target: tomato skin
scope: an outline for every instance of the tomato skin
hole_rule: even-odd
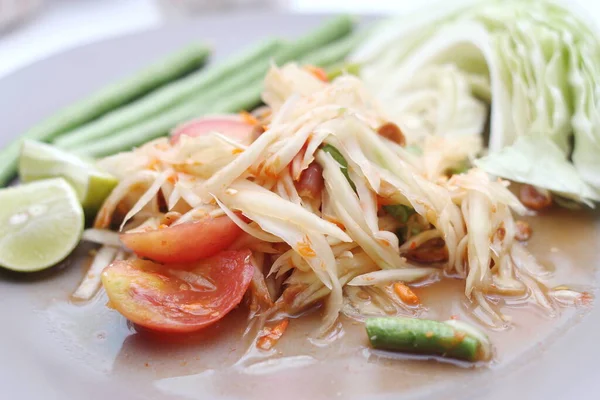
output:
[[[300,179],[297,184],[297,189],[300,196],[315,199],[320,198],[324,187],[323,169],[317,162],[313,162],[300,174]]]
[[[146,258],[163,263],[184,263],[193,262],[214,255],[228,247],[236,239],[241,235],[242,231],[228,216],[213,218],[208,217],[198,221],[185,223],[145,232],[124,233],[119,236],[123,244],[142,258]]]
[[[113,262],[102,272],[102,282],[110,301],[111,306],[136,325],[153,331],[169,333],[187,333],[197,331],[214,323],[222,318],[240,303],[250,284],[254,271],[249,250],[241,251],[224,251],[213,257],[191,264],[181,264],[163,265],[140,259]]]
[[[195,137],[207,134],[214,131],[222,134],[241,143],[248,144],[252,141],[252,133],[254,129],[254,125],[250,124],[237,114],[233,115],[221,115],[204,117],[188,121],[176,127],[171,134],[171,143],[176,143],[181,135],[186,135],[191,137]]]

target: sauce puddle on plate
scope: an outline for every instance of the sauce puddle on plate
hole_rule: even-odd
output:
[[[501,330],[486,330],[495,347],[495,360],[486,368],[461,368],[451,364],[420,360],[413,357],[388,358],[369,350],[367,337],[362,323],[341,317],[344,328],[340,338],[324,346],[310,340],[311,334],[320,324],[320,310],[292,320],[283,337],[271,352],[254,349],[250,335],[243,335],[247,325],[247,310],[242,306],[212,327],[192,336],[172,338],[136,333],[118,313],[106,307],[106,296],[100,293],[90,302],[79,304],[57,299],[43,311],[57,341],[84,366],[115,380],[123,380],[138,393],[150,397],[163,393],[186,399],[229,398],[262,399],[275,396],[287,399],[358,398],[370,395],[398,392],[416,396],[443,391],[447,393],[463,388],[474,378],[500,373],[513,363],[532,361],[542,348],[551,348],[552,341],[567,329],[577,324],[587,311],[586,307],[561,307],[554,318],[538,307],[528,304],[517,304],[501,309],[510,318],[511,327]],[[571,285],[591,291],[595,290],[595,271],[600,259],[595,247],[600,240],[597,213],[556,209],[551,212],[527,220],[533,228],[533,235],[527,246],[541,263],[554,269],[554,274],[544,282],[550,287],[562,284]],[[420,317],[443,320],[455,315],[468,322],[476,321],[469,314],[462,280],[444,279],[432,285],[414,289],[427,309]],[[81,277],[71,274],[73,289]]]

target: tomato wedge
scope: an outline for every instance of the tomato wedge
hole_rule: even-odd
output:
[[[146,258],[163,263],[182,263],[193,262],[214,255],[228,247],[243,231],[227,216],[214,218],[208,217],[198,221],[184,223],[160,229],[144,232],[127,233],[121,234],[120,238],[124,245],[136,253],[139,257]]]
[[[185,135],[195,137],[207,134],[215,131],[241,143],[248,144],[252,141],[252,134],[254,126],[246,121],[238,115],[223,115],[193,119],[178,126],[171,132],[171,142],[176,143],[181,135]]]
[[[252,279],[254,268],[250,261],[251,253],[248,249],[243,251],[226,251],[197,263],[182,265],[163,265],[141,259],[113,262],[102,272],[102,282],[110,301],[110,305],[133,323],[148,329],[162,332],[181,333],[197,331],[219,320],[240,303]]]

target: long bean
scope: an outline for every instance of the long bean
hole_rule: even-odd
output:
[[[306,55],[301,61],[304,64],[327,66],[337,63],[346,58],[354,48],[359,45],[362,40],[366,37],[364,31],[360,30],[329,44]]]
[[[213,107],[208,110],[212,113],[221,113],[236,112],[244,110],[249,110],[260,104],[263,85],[263,78],[269,66],[263,69],[257,68],[252,71],[247,71],[247,74],[228,81],[221,86],[217,87],[215,91],[208,91],[200,100],[215,99],[216,103]],[[339,51],[335,53],[335,57],[318,49],[315,53],[319,53],[305,59],[310,59],[310,64],[321,67],[326,68],[328,75],[330,74],[330,68],[333,68],[331,73],[337,76],[341,74],[347,66],[339,63],[350,53]],[[235,94],[225,96],[223,100],[218,100],[224,93],[233,93]]]
[[[193,44],[136,73],[132,76],[110,85],[86,98],[60,111],[32,128],[23,134],[22,138],[15,140],[0,152],[0,186],[4,186],[15,176],[18,156],[22,139],[27,138],[42,141],[49,141],[67,131],[78,127],[104,114],[109,111],[129,102],[168,82],[178,78],[201,66],[206,60],[211,51],[207,46],[200,44]]]
[[[158,137],[168,134],[169,130],[178,124],[193,117],[208,113],[217,113],[234,112],[250,108],[259,104],[262,87],[262,80],[269,67],[271,61],[267,59],[257,63],[250,68],[237,74],[186,102],[148,120],[112,135],[94,142],[72,147],[76,153],[87,156],[98,157],[128,150]],[[292,60],[299,59],[329,43],[347,35],[353,28],[353,19],[347,16],[341,16],[325,23],[315,30],[289,44],[283,46],[272,58],[275,63],[282,64]]]
[[[256,65],[260,67],[281,48],[283,42],[278,39],[270,39],[253,46],[240,54],[229,59],[215,66],[197,72],[165,86],[130,104],[105,115],[99,119],[57,138],[54,143],[60,147],[69,149],[78,147],[99,138],[103,138],[142,122],[178,105],[190,98],[209,91],[227,79],[239,76],[244,77],[239,71],[244,68],[256,69]]]
[[[195,43],[184,48],[162,60],[145,68],[130,77],[107,86],[89,97],[74,104],[59,112],[46,121],[29,130],[25,135],[31,138],[46,140],[51,139],[62,133],[74,128],[99,116],[113,109],[129,102],[157,88],[194,70],[203,65],[210,54],[210,48],[204,45]]]
[[[420,319],[408,318],[379,317],[366,319],[366,329],[371,344],[374,348],[388,350],[429,355],[434,355],[470,361],[487,361],[491,355],[489,340],[482,333],[475,336],[448,323]],[[468,329],[474,332],[474,327]]]
[[[356,64],[345,64],[342,62],[352,50],[362,39],[356,32],[348,37],[350,40],[343,38],[323,47],[317,49],[303,57],[300,62],[303,64],[309,64],[321,67],[326,68],[328,76],[335,77],[339,75],[347,69],[349,73],[354,73],[357,68]],[[227,93],[238,90],[242,84],[248,82],[250,86],[238,93],[217,103],[215,107],[211,112],[234,112],[244,110],[248,110],[256,106],[261,102],[260,98],[263,85],[261,80],[256,81],[252,84],[253,79],[239,80],[232,79],[222,86],[218,88],[221,93]],[[275,61],[281,64],[290,60],[284,60],[283,56],[276,57]],[[263,70],[260,75],[261,78],[267,70]],[[214,94],[209,92],[205,95],[208,97]]]
[[[172,128],[179,123],[202,111],[202,105],[191,103],[165,112],[155,117],[121,131],[118,135],[113,135],[94,141],[83,144],[72,150],[77,154],[82,156],[99,157],[114,154],[121,151],[127,150],[164,135]]]
[[[167,134],[176,125],[195,116],[210,113],[226,113],[240,111],[246,107],[236,107],[237,104],[251,106],[259,105],[262,85],[261,80],[269,63],[268,59],[249,68],[242,74],[235,75],[221,84],[198,95],[184,103],[172,108],[112,135],[96,140],[74,146],[69,148],[81,156],[100,157],[131,149],[146,142]]]
[[[217,102],[209,109],[208,113],[233,113],[247,110],[251,110],[256,107],[261,103],[262,85],[260,81],[259,84],[252,85],[240,91]]]
[[[300,60],[308,54],[317,50],[348,35],[352,31],[354,24],[354,19],[347,15],[342,15],[328,21],[313,31],[307,34],[294,41],[294,46],[288,49],[275,57],[275,62],[279,64],[295,60]]]
[[[260,95],[263,88],[259,85],[253,85],[213,104],[201,103],[189,103],[160,115],[143,123],[125,130],[119,135],[111,136],[99,141],[91,142],[74,150],[79,155],[89,157],[100,157],[109,155],[135,147],[156,138],[166,135],[176,125],[199,114],[207,114],[232,113],[255,108],[260,102]]]
[[[276,53],[278,46],[274,43],[261,44],[244,55],[233,59],[225,65],[226,73],[220,75],[219,70],[213,72],[209,69],[206,73],[209,78],[200,77],[188,78],[192,81],[175,84],[175,88],[166,88],[166,94],[159,92],[147,99],[143,99],[136,103],[110,114],[96,122],[57,139],[54,143],[61,147],[69,149],[76,149],[90,140],[108,136],[144,120],[166,109],[176,106],[178,101],[194,93],[199,94],[189,102],[198,102],[203,98],[207,101],[223,95],[232,90],[251,84],[256,80],[262,79],[269,66],[271,55],[275,63],[280,64],[299,58],[331,42],[337,42],[351,31],[353,26],[353,19],[348,16],[341,16],[327,22],[308,34],[294,41],[292,45],[284,46]],[[343,47],[337,44],[336,48],[345,48],[349,46],[345,42]],[[218,81],[222,81],[222,85],[209,85]],[[180,113],[174,112],[170,115],[185,115],[183,111]],[[242,70],[248,68],[244,71],[232,76],[233,72]],[[189,109],[185,104],[181,107]]]

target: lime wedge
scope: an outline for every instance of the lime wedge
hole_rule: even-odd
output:
[[[16,271],[27,272],[37,271],[54,265],[68,256],[77,245],[83,232],[84,224],[84,214],[75,190],[63,178],[54,178],[7,188],[0,190],[0,255],[0,266]]]
[[[118,182],[116,178],[97,169],[93,164],[65,151],[44,143],[26,140],[22,146],[19,164],[19,173],[21,181],[25,182],[56,177],[64,177],[75,189],[86,214],[92,215],[96,213],[106,198]]]

